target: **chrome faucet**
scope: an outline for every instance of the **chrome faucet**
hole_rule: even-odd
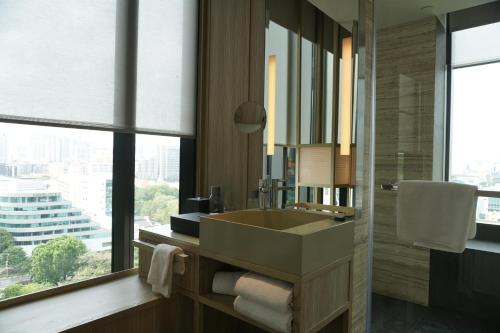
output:
[[[271,181],[270,176],[265,176],[267,177],[259,180],[258,192],[259,204],[259,208],[264,210],[270,207],[270,202],[269,198],[271,186]]]
[[[296,189],[292,186],[287,186],[286,184],[286,180],[282,179],[274,179],[273,178],[271,187],[272,191],[271,200],[271,204],[270,204],[272,208],[278,208],[278,193],[281,191],[288,191]],[[285,208],[286,199],[285,195],[282,198],[282,203],[281,208]]]
[[[286,186],[286,180],[278,179],[271,179],[270,176],[266,176],[266,178],[260,179],[259,182],[258,192],[259,192],[259,209],[278,208],[278,193],[281,191],[285,191],[294,190],[294,187],[290,186]]]

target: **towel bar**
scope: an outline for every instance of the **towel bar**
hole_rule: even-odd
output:
[[[132,240],[132,242],[133,246],[138,248],[144,250],[152,252],[154,251],[155,245],[139,240]],[[190,256],[184,253],[178,253],[180,254],[176,254],[174,260],[178,262],[181,262],[185,263],[188,259],[189,257]]]
[[[495,191],[477,190],[476,192],[476,196],[481,197],[483,197],[500,198],[500,192]],[[381,190],[392,191],[397,191],[398,189],[398,185],[396,184],[383,184],[379,186]]]
[[[321,210],[330,211],[332,215],[342,217],[353,217],[355,214],[355,210],[353,207],[349,207],[329,205],[310,203],[303,202],[299,202],[294,204],[294,207],[299,208],[303,208],[307,210]]]

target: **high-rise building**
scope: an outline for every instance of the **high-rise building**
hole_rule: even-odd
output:
[[[92,250],[101,250],[106,249],[105,243],[109,240],[110,236],[104,231],[78,208],[73,207],[70,201],[64,200],[60,192],[47,189],[45,184],[36,181],[24,180],[10,180],[2,179],[1,183],[4,185],[8,182],[14,182],[16,189],[12,190],[13,186],[2,186],[0,193],[0,228],[6,229],[14,238],[16,245],[21,246],[29,255],[37,245],[64,235],[71,235],[83,240]]]
[[[5,134],[0,134],[0,164],[3,164],[8,162],[8,148],[7,135]]]

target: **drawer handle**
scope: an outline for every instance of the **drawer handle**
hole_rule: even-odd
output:
[[[154,251],[155,245],[150,243],[139,240],[133,240],[132,242],[133,246],[138,248],[144,250],[148,251],[152,253]],[[189,255],[188,255],[184,253],[175,254],[174,261],[184,263],[188,261]]]

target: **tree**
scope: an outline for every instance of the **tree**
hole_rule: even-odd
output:
[[[135,210],[136,214],[150,217],[153,221],[163,223],[168,223],[171,215],[178,213],[178,189],[165,185],[156,185],[154,186],[150,186],[143,188],[136,188],[135,193]]]
[[[10,233],[5,229],[0,228],[0,253],[4,252],[7,248],[14,246],[14,240]]]
[[[86,252],[86,248],[82,241],[72,236],[63,236],[49,241],[45,244],[40,245],[35,248],[32,254],[31,274],[34,281],[41,283],[48,283],[55,285],[68,279],[73,276],[78,267],[78,258]]]
[[[74,282],[88,279],[100,276],[111,273],[111,251],[100,251],[98,252],[88,252],[79,258],[79,267],[74,276],[72,280]]]
[[[5,299],[31,293],[42,290],[47,289],[51,287],[51,285],[47,284],[30,283],[25,285],[19,283],[15,283],[17,284],[10,285],[5,288],[2,292],[2,299]]]
[[[9,269],[12,269],[14,273],[21,273],[21,274],[29,272],[30,268],[30,261],[23,249],[19,247],[15,246],[11,246],[0,253],[0,262],[1,264],[9,267]]]

